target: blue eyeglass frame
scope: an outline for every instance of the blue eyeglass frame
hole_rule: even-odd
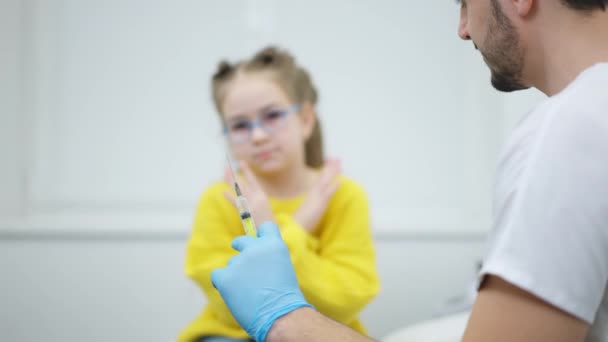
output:
[[[300,111],[302,105],[298,104],[294,104],[281,111],[280,109],[281,118],[283,118],[292,113],[296,113]],[[250,121],[249,122],[249,129],[250,135],[254,129],[258,127],[267,132],[262,122],[264,120],[258,117],[257,119]],[[223,132],[225,136],[228,136],[229,134],[227,125],[224,122]]]

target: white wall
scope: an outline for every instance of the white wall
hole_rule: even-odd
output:
[[[183,249],[196,199],[206,184],[220,176],[223,157],[218,122],[209,99],[208,78],[220,57],[239,58],[272,41],[291,49],[311,71],[321,90],[322,102],[320,108],[329,154],[343,159],[346,172],[364,184],[370,194],[383,292],[362,315],[374,336],[382,336],[393,329],[430,317],[431,310],[441,301],[462,291],[476,259],[482,254],[484,234],[491,225],[490,205],[493,168],[501,145],[517,118],[540,97],[535,91],[507,97],[496,93],[489,86],[489,75],[472,45],[456,39],[457,6],[448,2],[405,2],[398,0],[321,1],[237,0],[223,2],[148,0],[2,0],[0,10],[0,340],[21,341],[168,341],[201,307],[203,300],[199,292],[182,274]]]
[[[24,202],[24,167],[22,158],[24,154],[23,119],[21,115],[22,65],[22,45],[21,4],[19,0],[3,0],[0,6],[0,217],[7,216],[15,216],[22,213]]]
[[[31,118],[27,193],[30,221],[42,217],[49,225],[38,229],[65,229],[52,223],[69,221],[79,229],[91,229],[88,217],[114,217],[119,223],[125,215],[175,217],[175,224],[186,234],[192,206],[204,185],[220,177],[223,157],[219,123],[210,101],[208,80],[220,57],[241,58],[271,42],[288,48],[309,68],[321,91],[320,114],[325,128],[328,154],[342,159],[347,173],[363,183],[370,194],[376,229],[391,232],[485,232],[490,221],[489,210],[492,167],[502,135],[500,98],[487,86],[487,71],[473,47],[456,39],[458,9],[452,3],[385,1],[320,1],[306,2],[269,0],[220,2],[212,6],[202,1],[156,1],[24,0],[28,23],[25,95]],[[141,227],[144,232],[155,227]]]

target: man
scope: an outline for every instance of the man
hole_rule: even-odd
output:
[[[513,133],[499,164],[495,197],[496,209],[491,241],[480,277],[479,293],[462,341],[469,342],[506,341],[556,341],[561,342],[608,341],[608,90],[608,0],[462,0],[459,37],[473,42],[491,70],[493,87],[508,92],[535,86],[549,97],[522,120]],[[230,260],[228,267],[213,272],[212,280],[240,324],[258,341],[370,341],[316,312],[306,301],[299,289],[287,251],[276,226],[266,222],[260,227],[259,238],[241,237],[234,240],[233,247],[242,253]]]

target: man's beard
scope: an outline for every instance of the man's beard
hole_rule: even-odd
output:
[[[491,0],[492,6],[493,18],[489,25],[488,32],[486,36],[483,52],[480,50],[485,60],[491,71],[491,82],[494,88],[500,91],[509,92],[530,88],[521,81],[524,61],[524,50],[521,46],[517,32],[515,28],[503,12],[498,0]]]

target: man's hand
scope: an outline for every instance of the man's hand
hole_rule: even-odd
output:
[[[240,236],[233,240],[232,247],[241,253],[230,259],[227,267],[214,270],[211,275],[212,283],[216,287],[235,318],[248,334],[258,341],[265,341],[267,333],[277,319],[301,307],[312,307],[306,301],[299,287],[287,247],[282,239],[278,228],[272,222],[267,222],[258,227],[258,238],[246,236]]]

